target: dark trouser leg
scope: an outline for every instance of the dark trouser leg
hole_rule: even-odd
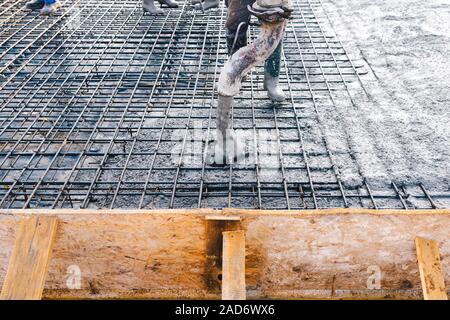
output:
[[[248,5],[252,5],[256,0],[230,0],[226,1],[227,8],[228,8],[226,25],[227,33],[227,39],[228,51],[231,56],[233,54],[241,48],[247,45],[247,34],[248,26],[250,21],[251,15],[247,8]]]
[[[276,49],[268,59],[266,60],[265,65],[265,71],[273,77],[279,77],[280,71],[281,58],[282,50],[282,44],[280,43]]]
[[[246,31],[237,33],[236,31],[231,31],[231,33],[228,29],[227,34],[227,46],[228,52],[230,56],[232,55],[241,48],[246,46],[247,44],[247,29]]]
[[[285,100],[285,96],[283,91],[279,85],[279,80],[281,59],[282,49],[282,44],[280,43],[276,49],[269,58],[265,61],[265,67],[264,88],[267,90],[268,96],[272,101],[277,102],[281,102]]]

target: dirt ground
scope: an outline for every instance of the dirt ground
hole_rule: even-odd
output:
[[[355,104],[358,108],[344,111],[349,144],[364,176],[374,183],[382,181],[388,177],[395,181],[406,185],[422,182],[429,188],[448,192],[450,183],[450,113],[449,104],[450,100],[448,72],[450,68],[450,0],[415,1],[411,0],[324,0],[323,5],[340,40],[356,63],[363,63],[370,73],[362,77],[363,84],[369,93],[370,101]],[[358,95],[353,98],[358,101]]]

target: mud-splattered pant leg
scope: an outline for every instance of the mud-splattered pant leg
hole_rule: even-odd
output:
[[[228,9],[227,14],[226,26],[227,32],[227,37],[228,51],[230,55],[232,54],[241,48],[247,45],[247,32],[249,24],[251,18],[251,14],[247,7],[248,5],[252,5],[256,0],[226,0],[225,3]]]
[[[247,32],[249,21],[250,23],[251,14],[247,7],[249,5],[251,6],[257,0],[226,0],[225,3],[228,9],[226,24],[227,30],[231,32],[236,32],[241,22],[245,22],[245,26],[241,26],[240,32]]]
[[[280,71],[281,58],[282,50],[282,44],[280,41],[280,43],[270,57],[266,60],[265,65],[265,71],[271,75],[273,77],[279,77]]]

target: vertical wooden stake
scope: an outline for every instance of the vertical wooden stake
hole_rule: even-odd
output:
[[[245,267],[245,232],[241,230],[239,231],[231,231],[223,233],[223,255],[222,288],[222,300],[246,300]]]
[[[444,278],[442,273],[439,249],[438,243],[434,240],[430,240],[419,237],[416,237],[415,241],[420,274],[424,297],[425,300],[448,300],[445,287]]]
[[[207,245],[206,252],[207,252],[205,268],[205,280],[208,291],[212,293],[221,293],[222,273],[223,241],[223,232],[241,230],[241,219],[237,216],[215,216],[206,216],[206,231]]]
[[[0,300],[37,300],[41,299],[47,274],[53,244],[57,226],[57,218],[49,216],[30,216],[22,219],[17,232],[14,246],[9,263],[8,269],[0,296]]]

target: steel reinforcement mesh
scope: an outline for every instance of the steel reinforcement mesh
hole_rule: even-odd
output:
[[[372,189],[355,167],[356,183],[349,185],[342,182],[326,137],[323,132],[323,110],[331,110],[340,99],[354,104],[348,88],[365,91],[361,79],[364,69],[352,62],[331,28],[320,0],[294,0],[295,18],[289,22],[284,43],[281,83],[287,89],[288,103],[274,105],[268,101],[262,86],[263,69],[257,67],[247,78],[233,109],[233,126],[244,133],[250,144],[247,162],[224,166],[212,166],[208,160],[211,142],[214,138],[216,94],[214,90],[221,67],[227,58],[224,30],[226,11],[224,7],[204,13],[190,9],[188,3],[159,16],[143,14],[140,0],[66,0],[57,15],[45,18],[24,8],[25,1],[5,0],[0,5],[0,208],[163,208],[230,207],[276,209],[348,207],[383,208],[437,208],[435,197],[448,198],[448,194],[431,195],[423,185],[403,187],[392,183],[384,188]],[[257,35],[259,28],[255,24],[249,31],[250,40]]]

